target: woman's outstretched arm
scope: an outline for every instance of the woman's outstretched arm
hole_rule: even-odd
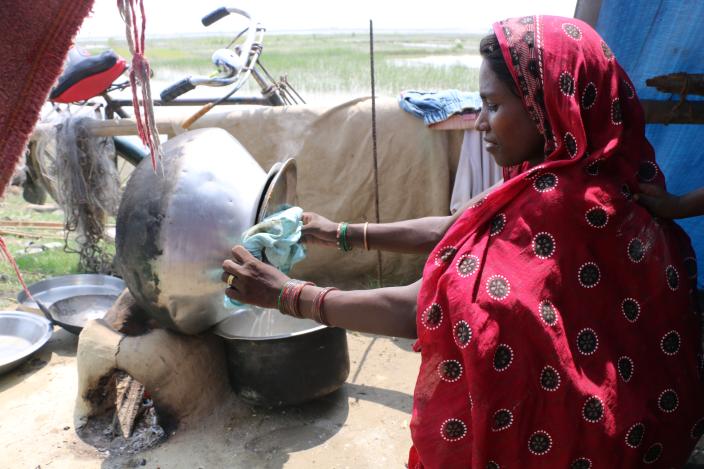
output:
[[[329,325],[362,332],[398,337],[416,338],[415,316],[417,295],[421,284],[420,280],[411,285],[370,290],[346,291],[331,291],[325,297],[323,306],[325,317]],[[278,299],[284,285],[289,278],[274,267],[257,260],[243,246],[235,246],[232,251],[232,259],[224,260],[222,280],[231,284],[226,290],[226,295],[234,300],[267,308],[278,308]],[[324,289],[314,286],[305,286],[302,291],[298,304],[301,315],[306,318],[314,319],[314,299]]]
[[[654,215],[663,218],[678,219],[704,215],[704,187],[680,196],[676,196],[668,193],[659,186],[651,184],[640,184],[641,192],[634,195],[635,200],[642,204]]]
[[[449,216],[437,216],[387,223],[375,224],[369,223],[366,228],[367,249],[406,253],[421,254],[429,254],[451,226],[467,207],[471,206],[484,197],[501,183],[500,182],[470,200],[454,214]],[[320,215],[307,211],[303,216],[304,225],[302,229],[303,241],[307,243],[335,247],[337,242],[337,235],[338,223],[331,221]],[[354,248],[365,249],[364,240],[365,223],[357,223],[347,225],[347,239]]]

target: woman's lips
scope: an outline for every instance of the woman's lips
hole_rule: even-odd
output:
[[[487,151],[491,151],[497,148],[498,146],[498,144],[492,141],[488,140],[485,139],[484,141]]]

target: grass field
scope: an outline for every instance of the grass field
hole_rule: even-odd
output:
[[[347,33],[343,34],[271,35],[265,36],[262,62],[273,76],[287,75],[289,82],[303,94],[313,95],[323,93],[351,93],[370,94],[370,71],[369,38],[367,34]],[[456,63],[478,55],[478,44],[481,36],[441,34],[383,34],[375,36],[374,50],[376,86],[378,94],[397,95],[401,90],[412,89],[433,90],[450,88],[472,91],[478,88],[478,70]],[[207,75],[215,70],[209,59],[215,50],[226,46],[231,38],[219,36],[157,39],[147,42],[147,55],[152,65],[155,80],[172,82],[191,74]],[[109,40],[104,42],[92,41],[83,45],[96,52],[109,46],[124,57],[130,57],[124,42]]]
[[[370,64],[368,35],[357,33],[346,34],[270,35],[265,37],[262,63],[275,78],[286,73],[289,82],[311,103],[317,95],[370,95]],[[476,90],[478,85],[478,69],[459,63],[475,63],[480,36],[439,34],[383,34],[374,36],[376,89],[378,95],[394,96],[406,89],[427,90],[452,89]],[[17,221],[42,222],[63,222],[63,214],[60,210],[40,211],[24,202],[16,187],[11,187],[0,202],[0,231],[29,284],[50,276],[78,273],[78,254],[66,252],[56,244],[64,241],[61,229],[7,227]],[[227,46],[230,37],[207,37],[153,38],[147,43],[147,55],[155,72],[153,80],[168,84],[189,75],[207,75],[215,70],[209,59],[215,49]],[[0,263],[0,309],[15,309],[16,303],[14,299],[21,287],[9,263]],[[130,57],[124,41],[92,40],[81,44],[95,54],[110,47],[126,58]]]
[[[2,236],[14,257],[26,283],[30,284],[51,276],[78,273],[78,254],[64,252],[59,244],[63,245],[64,239],[63,229],[51,228],[5,227],[4,225],[11,222],[52,222],[59,223],[63,222],[63,212],[58,209],[51,211],[39,211],[25,202],[18,187],[9,187],[0,203],[0,227],[2,227]],[[8,262],[1,262],[0,267],[0,309],[14,309],[16,305],[16,296],[21,287],[13,269]],[[48,209],[53,205],[50,199]]]

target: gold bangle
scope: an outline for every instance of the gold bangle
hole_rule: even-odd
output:
[[[363,241],[364,249],[368,251],[369,249],[367,238],[367,230],[369,222],[365,222],[363,230]]]

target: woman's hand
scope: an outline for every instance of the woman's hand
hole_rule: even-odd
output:
[[[654,216],[669,219],[682,218],[687,216],[688,208],[682,198],[668,193],[664,189],[657,185],[651,184],[639,184],[641,192],[634,194],[634,198],[638,203],[642,205]]]
[[[337,224],[318,214],[311,212],[304,212],[302,215],[303,224],[302,229],[302,242],[309,244],[314,244],[331,247],[336,247],[337,243]]]
[[[232,248],[232,259],[228,259],[223,262],[223,272],[221,279],[226,283],[232,274],[231,284],[225,293],[228,297],[239,302],[267,308],[277,308],[278,296],[284,284],[289,278],[276,268],[257,259],[242,246],[238,245]]]

